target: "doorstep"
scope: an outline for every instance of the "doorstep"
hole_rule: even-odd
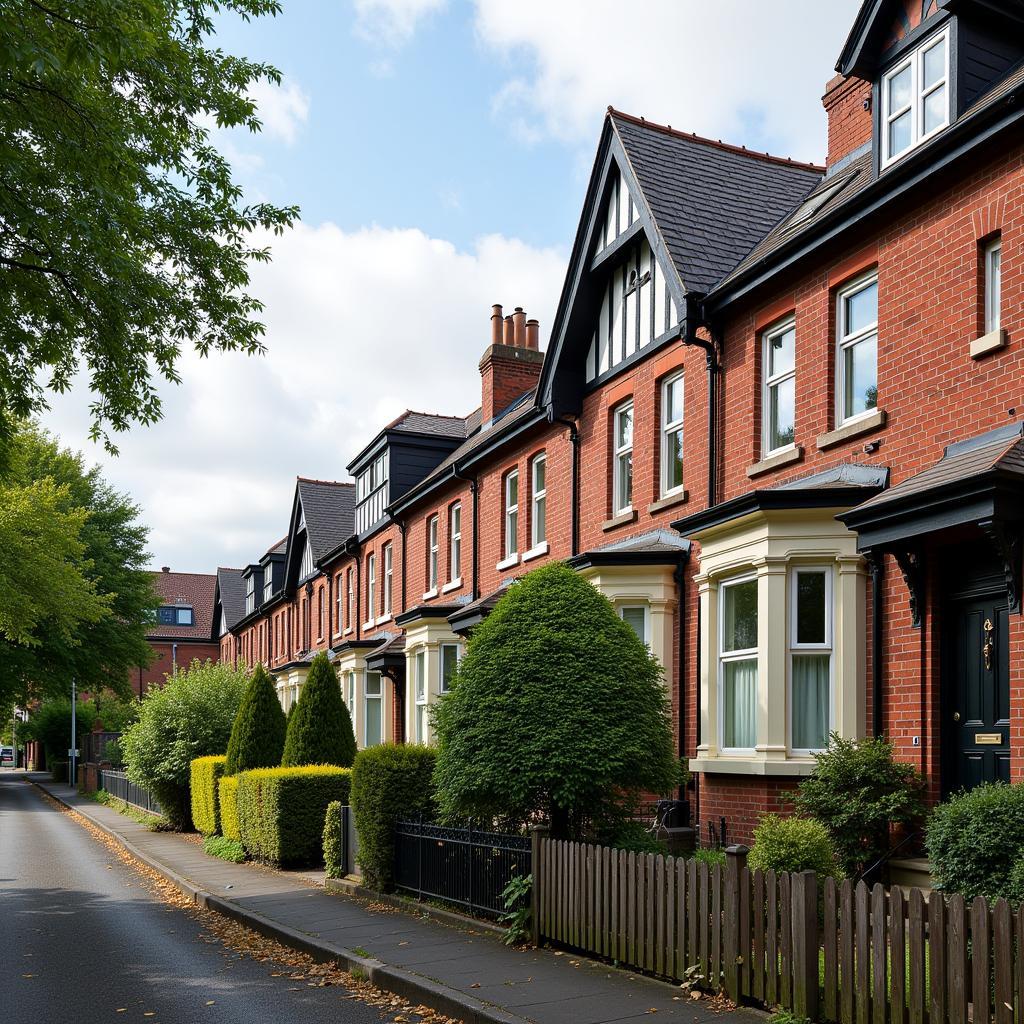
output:
[[[932,869],[929,860],[925,858],[892,858],[888,863],[889,884],[906,889],[918,888],[927,893],[933,888]]]
[[[379,988],[470,1024],[626,1024],[658,1018],[689,1024],[757,1024],[765,1015],[743,1009],[714,1012],[704,1000],[694,1000],[674,986],[562,951],[508,948],[490,929],[451,925],[382,905],[375,893],[372,901],[330,892],[298,873],[277,871],[249,864],[234,865],[206,855],[198,844],[178,834],[149,832],[146,827],[43,776],[32,780],[38,787],[82,815],[203,907],[220,913],[321,961],[334,961],[346,970],[357,970]]]

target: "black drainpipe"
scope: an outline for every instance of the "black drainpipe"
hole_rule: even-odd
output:
[[[571,519],[571,556],[576,556],[579,552],[579,474],[580,440],[578,422],[574,419],[553,416],[553,410],[548,409],[548,422],[563,424],[569,428],[569,439],[572,446],[571,474],[570,481]]]
[[[464,475],[455,464],[453,468],[453,477],[469,484],[472,497],[472,553],[471,557],[472,573],[471,601],[476,601],[479,596],[479,520],[478,509],[479,503],[477,478]]]
[[[717,503],[716,496],[717,461],[718,381],[720,366],[718,359],[718,349],[714,341],[697,336],[697,326],[705,326],[711,331],[710,325],[697,304],[694,298],[687,296],[687,311],[683,344],[696,346],[705,350],[706,359],[708,402],[707,431],[708,437],[708,458],[707,507],[712,507]]]
[[[872,586],[872,682],[873,704],[873,732],[876,737],[881,737],[883,730],[882,685],[882,661],[883,617],[881,590],[884,578],[884,555],[880,552],[869,552],[869,558]]]

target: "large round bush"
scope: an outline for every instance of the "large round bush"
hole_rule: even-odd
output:
[[[936,886],[949,893],[959,892],[969,899],[981,895],[991,899],[1014,896],[1015,886],[1012,875],[1015,864],[1024,852],[1024,784],[995,783],[980,786],[957,795],[935,808],[927,824],[926,843]]]
[[[642,792],[666,794],[677,785],[681,774],[674,750],[669,698],[659,663],[603,595],[582,576],[559,562],[529,573],[510,588],[471,637],[450,693],[441,698],[433,719],[439,750],[436,778],[440,809],[446,818],[492,820],[519,827],[542,817],[549,821],[556,837],[580,836],[618,816]]]
[[[188,669],[168,678],[165,687],[152,687],[141,702],[138,720],[123,733],[121,745],[126,771],[130,780],[151,790],[171,825],[180,830],[187,830],[191,824],[189,785],[191,762],[196,758],[224,753],[247,680],[244,671],[219,663],[193,661]]]
[[[819,821],[796,817],[781,817],[770,814],[763,817],[754,832],[754,844],[748,860],[751,869],[797,872],[813,870],[821,877],[842,877],[842,872],[839,867],[835,849],[829,832]]]

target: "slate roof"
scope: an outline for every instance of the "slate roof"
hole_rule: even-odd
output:
[[[183,605],[193,607],[193,626],[174,626],[154,622],[146,635],[150,637],[208,640],[213,638],[214,599],[217,577],[212,574],[165,572],[152,572],[153,585],[162,605]]]
[[[646,200],[678,274],[687,291],[704,293],[729,273],[772,228],[792,212],[821,179],[825,168],[762,154],[691,135],[610,109],[608,116]]]
[[[470,424],[472,415],[468,417],[448,416],[411,411],[406,411],[385,429],[391,431],[435,435],[445,437],[465,438],[472,428]]]
[[[217,572],[217,587],[224,623],[230,631],[245,615],[246,586],[241,569],[218,567]]]
[[[296,482],[314,562],[336,549],[354,533],[355,484],[313,480],[299,477]]]
[[[286,536],[266,550],[264,556],[276,554],[284,554],[287,550],[287,536]]]

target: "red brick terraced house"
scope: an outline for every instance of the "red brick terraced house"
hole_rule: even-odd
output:
[[[186,668],[194,659],[219,661],[220,651],[214,624],[216,577],[210,574],[172,572],[168,566],[152,574],[154,588],[160,600],[155,619],[146,635],[155,656],[149,667],[137,669],[132,680],[133,689],[140,698],[151,685],[160,685],[179,668]]]
[[[220,614],[222,654],[269,664],[288,707],[316,650],[330,651],[361,744],[431,740],[428,707],[443,693],[466,637],[519,575],[553,558],[566,560],[604,593],[663,663],[679,746],[694,772],[689,795],[698,822],[729,839],[747,839],[762,812],[782,809],[832,732],[851,738],[884,732],[925,773],[932,798],[991,778],[1024,779],[1024,630],[1020,610],[1024,469],[1024,109],[1024,5],[1014,0],[866,0],[823,97],[828,119],[828,162],[821,168],[701,138],[609,109],[546,352],[536,322],[496,306],[480,365],[481,407],[465,417],[408,412],[382,430],[348,466],[355,484],[298,482],[287,539],[246,570],[245,614]],[[223,612],[239,597],[221,582]]]

